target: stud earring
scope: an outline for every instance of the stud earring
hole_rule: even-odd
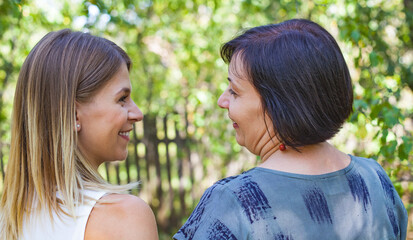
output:
[[[286,149],[286,147],[283,143],[279,145],[279,149],[282,151],[285,151]]]
[[[80,124],[77,124],[76,127],[79,128],[80,128]]]

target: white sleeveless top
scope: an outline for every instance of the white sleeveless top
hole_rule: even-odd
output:
[[[104,196],[106,192],[100,192],[87,190],[83,190],[81,193],[93,199],[93,200],[85,199],[85,204],[81,206],[76,207],[76,220],[63,214],[58,215],[53,212],[53,223],[50,217],[49,213],[47,209],[42,210],[39,214],[34,214],[29,221],[24,221],[22,237],[19,239],[24,240],[83,240],[86,226],[89,216],[97,200]]]

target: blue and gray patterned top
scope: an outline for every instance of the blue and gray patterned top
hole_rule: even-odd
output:
[[[407,211],[383,168],[374,160],[351,156],[351,162],[348,167],[339,171],[321,175],[308,175],[294,174],[256,167],[237,176],[225,178],[217,182],[206,191],[195,209],[183,227],[174,235],[174,239],[193,239],[236,240],[246,239],[275,240],[306,240],[310,239],[323,240],[341,239],[345,240],[360,239],[405,239],[407,227]]]

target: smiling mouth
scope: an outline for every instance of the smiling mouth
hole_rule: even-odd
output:
[[[117,134],[120,136],[125,139],[129,141],[129,137],[131,130],[127,130],[129,131],[121,131]]]
[[[232,119],[229,114],[228,117],[232,122],[233,123],[233,127],[236,128],[234,129],[239,128],[238,124],[234,121]]]

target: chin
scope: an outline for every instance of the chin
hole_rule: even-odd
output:
[[[125,151],[125,152],[119,160],[122,161],[126,160],[126,159],[128,156],[128,151]]]
[[[115,156],[112,156],[112,158],[106,162],[110,162],[123,161],[127,158],[128,155],[126,154],[119,154]]]
[[[127,158],[116,158],[115,160],[107,161],[108,162],[116,162],[123,161]]]
[[[117,160],[114,161],[125,161],[127,157],[126,156],[124,157],[118,157]]]
[[[244,147],[245,145],[243,139],[241,139],[237,136],[236,135],[236,140],[239,145]]]
[[[128,149],[124,148],[119,148],[118,150],[114,152],[114,157],[118,160],[125,160],[127,158],[128,154]]]

